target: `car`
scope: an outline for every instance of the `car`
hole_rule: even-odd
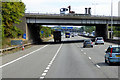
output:
[[[120,63],[120,46],[118,45],[112,45],[108,47],[107,51],[105,51],[105,63],[108,63],[110,65],[113,63]]]
[[[88,47],[93,47],[93,42],[90,40],[84,40],[83,47],[83,48]]]
[[[74,34],[71,34],[72,37],[74,37]]]
[[[95,44],[104,44],[104,40],[103,37],[96,37],[95,40]]]

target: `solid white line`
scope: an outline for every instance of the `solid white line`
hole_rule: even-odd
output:
[[[95,65],[99,68],[101,67],[99,65]]]
[[[91,57],[88,58],[91,59]]]
[[[43,73],[42,76],[45,76],[46,74],[47,73]]]
[[[33,53],[38,51],[46,47],[47,46],[49,45],[46,45],[32,52],[30,52],[30,53],[18,58],[12,61],[5,64],[1,66],[0,67],[1,68],[3,68],[4,67],[17,61],[30,55],[33,54]]]

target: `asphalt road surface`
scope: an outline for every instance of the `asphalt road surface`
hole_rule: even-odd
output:
[[[113,44],[104,42],[106,43],[103,45],[94,45],[94,47],[92,48],[83,48],[83,42],[80,42],[85,39],[88,39],[80,36],[74,36],[76,37],[66,38],[62,37],[62,41],[64,41],[64,43],[55,44],[49,43],[51,44],[39,45],[34,45],[38,47],[34,48],[32,48],[28,49],[21,53],[27,53],[15,59],[10,61],[5,61],[11,56],[3,57],[3,62],[5,63],[1,65],[0,68],[2,68],[2,77],[5,78],[38,78],[42,79],[47,78],[104,78],[108,79],[113,78],[118,78],[118,66],[120,65],[116,65],[110,66],[104,62],[104,58],[105,50],[110,45],[115,45]],[[16,54],[20,54],[18,51]],[[54,40],[49,40],[52,41]],[[68,42],[71,41],[73,42]]]

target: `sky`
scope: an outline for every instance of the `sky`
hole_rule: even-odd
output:
[[[64,8],[62,7],[66,8],[70,5],[71,6],[71,10],[74,11],[76,12],[74,13],[83,14],[85,13],[85,8],[89,8],[89,7],[93,8],[91,10],[92,15],[99,15],[110,16],[111,14],[111,0],[22,0],[22,2],[24,2],[26,6],[26,13],[42,13],[49,14],[47,13],[52,14],[60,14],[60,8]],[[118,3],[120,0],[112,0],[113,2],[113,16],[118,16]]]

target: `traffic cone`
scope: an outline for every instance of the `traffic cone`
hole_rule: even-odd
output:
[[[24,50],[24,44],[22,47],[22,50]]]

